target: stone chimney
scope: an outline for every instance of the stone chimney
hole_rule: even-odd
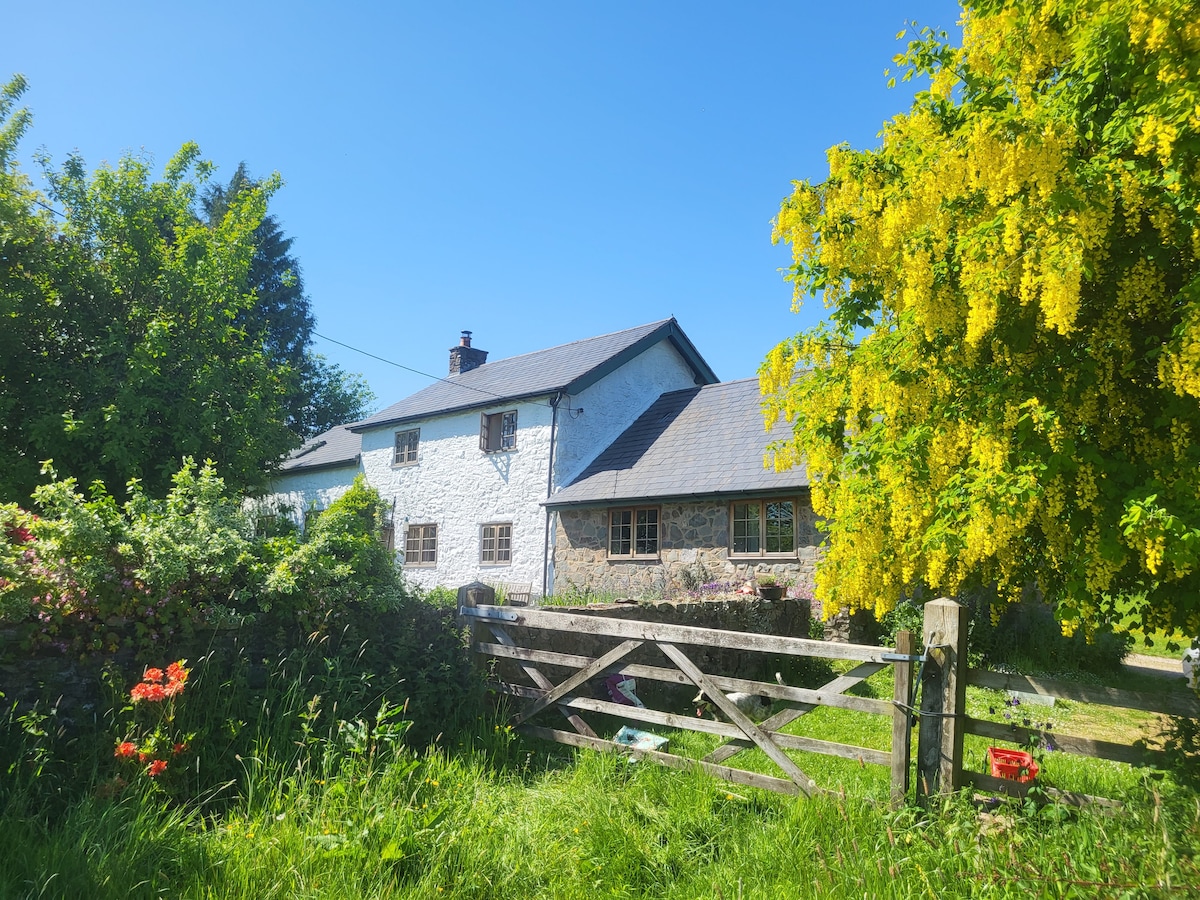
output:
[[[459,345],[450,349],[449,375],[453,375],[467,372],[483,365],[486,361],[488,351],[472,348],[471,343],[471,331],[463,329]]]

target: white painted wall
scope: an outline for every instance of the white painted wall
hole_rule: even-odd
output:
[[[683,358],[668,341],[660,341],[610,375],[561,404],[558,420],[558,436],[555,454],[555,489],[568,484],[603,450],[641,415],[661,394],[694,386],[694,374]],[[567,412],[582,407],[584,413]]]
[[[280,474],[272,483],[271,492],[255,505],[261,508],[289,516],[299,528],[303,523],[304,514],[308,509],[325,510],[347,491],[361,470],[357,464]]]
[[[438,525],[438,559],[435,567],[404,565],[405,579],[423,587],[444,586],[454,588],[475,581],[530,584],[535,595],[542,592],[547,513],[541,504],[548,492],[552,412],[548,396],[516,403],[499,402],[494,407],[434,417],[411,423],[375,429],[362,433],[361,466],[280,475],[268,500],[291,504],[300,518],[307,507],[325,508],[345,491],[360,470],[389,506],[394,502],[397,550],[403,552],[408,524]],[[554,488],[570,482],[663,392],[693,387],[694,374],[671,344],[661,341],[591,387],[563,401],[558,414]],[[517,447],[512,451],[484,453],[479,449],[480,414],[518,410]],[[480,525],[512,523],[512,564],[486,567],[480,563]],[[396,433],[420,428],[418,463],[410,466],[392,466]],[[552,541],[555,522],[550,523]]]
[[[530,583],[535,593],[541,594],[543,549],[545,538],[545,510],[539,505],[547,493],[551,411],[548,397],[517,403],[500,403],[496,406],[363,432],[362,463],[368,481],[389,504],[395,499],[396,547],[402,551],[408,524],[436,524],[438,528],[438,557],[436,567],[404,565],[406,580],[424,587],[439,585],[455,588],[474,581]],[[479,448],[480,414],[517,409],[516,450],[484,454]],[[511,522],[513,550],[511,566],[485,566],[480,563],[480,525]],[[421,428],[417,465],[391,465],[396,432]]]

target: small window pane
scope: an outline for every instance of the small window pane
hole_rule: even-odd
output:
[[[517,411],[503,413],[501,428],[500,449],[507,450],[515,449],[516,443]]]
[[[632,546],[632,510],[615,510],[610,513],[610,527],[609,554],[613,556],[627,556],[631,554]]]
[[[637,522],[635,542],[635,554],[640,555],[654,555],[658,553],[658,509],[653,509],[637,510]]]
[[[489,564],[511,564],[511,524],[482,525],[481,534],[481,562]]]
[[[759,503],[744,503],[733,505],[733,552],[748,554],[757,553],[761,551],[760,507]]]
[[[794,550],[795,532],[794,509],[792,501],[772,501],[765,504],[765,553],[786,553]]]
[[[415,464],[417,460],[419,441],[419,429],[399,432],[396,435],[393,465],[408,465]]]
[[[491,452],[516,449],[517,410],[507,412],[481,415],[480,449],[486,452]]]
[[[410,525],[406,534],[405,549],[405,564],[415,566],[431,566],[436,564],[437,548],[437,525]]]

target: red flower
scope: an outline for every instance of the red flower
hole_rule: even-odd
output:
[[[173,745],[172,752],[176,755],[184,751],[187,747],[186,743],[176,743]]]
[[[118,744],[115,752],[115,756],[126,758],[132,757],[137,754],[137,746],[132,742],[126,741]]]
[[[163,760],[155,760],[150,763],[147,774],[151,777],[155,777],[167,769],[167,762]]]
[[[156,668],[149,668],[145,670],[144,681],[161,683],[165,677],[162,669]]]

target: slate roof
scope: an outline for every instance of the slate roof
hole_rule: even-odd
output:
[[[475,369],[442,379],[361,422],[347,426],[357,432],[446,413],[484,407],[559,392],[578,393],[661,340],[669,340],[693,368],[698,384],[714,383],[718,379],[674,319],[670,319],[526,354],[488,362]]]
[[[280,466],[282,472],[355,464],[359,461],[361,446],[361,436],[350,431],[350,425],[340,425],[311,439],[291,454]]]
[[[766,444],[788,434],[789,425],[781,420],[769,435],[765,430],[758,379],[746,379],[665,393],[585,469],[578,478],[543,503],[549,507],[715,495],[789,491],[809,485],[804,466],[778,473],[763,466]]]

